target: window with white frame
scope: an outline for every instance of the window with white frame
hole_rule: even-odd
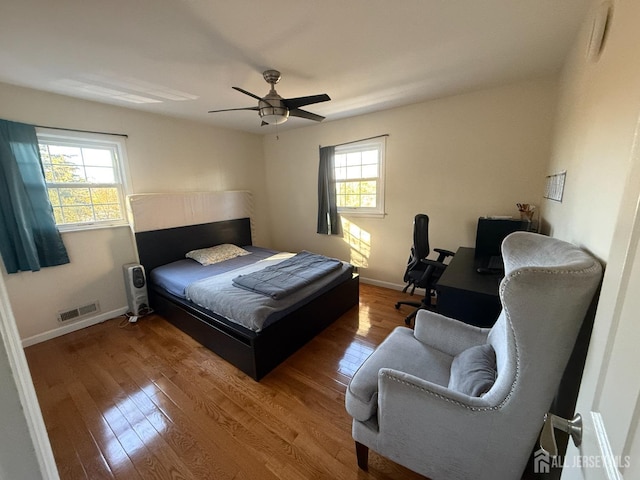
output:
[[[125,148],[123,140],[115,136],[61,131],[50,129],[37,129],[40,154],[49,196],[57,225],[62,230],[86,229],[127,224],[124,201],[127,192],[125,168]]]
[[[372,139],[336,146],[335,151],[334,162],[336,185],[336,191],[338,211],[344,213],[379,216],[384,214],[384,171],[385,143],[386,137],[377,137]]]

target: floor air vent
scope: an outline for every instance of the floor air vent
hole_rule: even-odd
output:
[[[58,313],[58,322],[66,322],[80,318],[100,311],[100,309],[98,301],[91,302],[92,303],[64,311]]]

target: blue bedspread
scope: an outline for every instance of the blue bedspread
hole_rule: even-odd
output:
[[[171,293],[181,298],[186,298],[185,291],[187,286],[196,281],[254,264],[259,261],[279,253],[273,250],[254,246],[243,246],[242,248],[252,253],[249,255],[245,255],[215,264],[204,266],[194,260],[187,258],[170,263],[166,265],[155,268],[150,274],[151,281]]]
[[[258,332],[303,305],[311,301],[337,285],[351,278],[353,267],[347,263],[341,263],[339,268],[294,292],[282,299],[276,300],[268,296],[237,287],[232,283],[232,279],[240,275],[262,270],[268,266],[280,263],[294,256],[292,253],[280,253],[250,265],[231,271],[192,282],[185,290],[185,295],[190,301],[249,329]]]
[[[281,299],[337,269],[342,265],[342,261],[305,251],[294,256],[275,265],[269,266],[261,270],[244,275],[240,275],[232,279],[234,285],[250,291],[266,295],[276,300]]]

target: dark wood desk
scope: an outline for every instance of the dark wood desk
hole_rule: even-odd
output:
[[[493,274],[481,274],[476,271],[478,264],[475,258],[475,248],[460,247],[437,283],[435,288],[438,292],[438,313],[480,327],[489,327],[494,324],[501,310],[501,306],[498,291],[501,275]]]

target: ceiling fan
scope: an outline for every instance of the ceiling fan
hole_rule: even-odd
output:
[[[280,96],[275,89],[275,85],[280,81],[281,73],[276,70],[267,70],[263,72],[264,80],[272,86],[268,94],[262,98],[239,87],[231,87],[234,89],[258,100],[258,106],[217,110],[207,112],[212,113],[241,110],[247,110],[258,111],[262,121],[262,125],[273,124],[281,124],[287,121],[290,116],[303,118],[315,121],[322,121],[325,117],[300,109],[299,107],[331,100],[327,94],[323,94],[287,99]]]

